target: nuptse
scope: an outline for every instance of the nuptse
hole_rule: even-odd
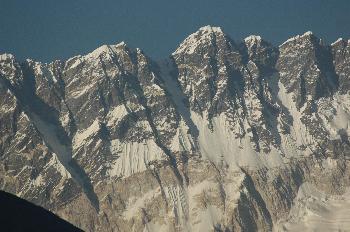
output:
[[[276,48],[258,36],[251,36],[238,43],[229,38],[220,28],[206,26],[189,36],[168,59],[156,64],[139,49],[129,49],[125,43],[101,47],[84,56],[76,56],[66,61],[55,61],[49,64],[28,60],[21,62],[8,53],[0,56],[0,188],[46,208],[86,231],[255,231],[288,230],[301,221],[294,213],[303,211],[300,196],[308,185],[330,197],[335,194],[343,194],[349,184],[350,128],[350,42],[341,39],[330,45],[326,45],[310,32],[292,38]]]

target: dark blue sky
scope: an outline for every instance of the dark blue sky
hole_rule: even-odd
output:
[[[64,59],[79,54],[84,54],[103,44],[113,44],[123,41],[133,47],[139,47],[152,57],[157,59],[168,56],[185,37],[202,26],[209,25],[219,26],[235,40],[240,40],[251,34],[258,34],[275,44],[279,44],[291,36],[310,30],[328,42],[332,42],[339,37],[350,38],[350,0],[137,0],[10,0],[0,0],[0,53],[6,52],[15,54],[20,59],[28,57],[43,61],[50,61],[56,59]]]

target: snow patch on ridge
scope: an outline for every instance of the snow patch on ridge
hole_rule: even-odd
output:
[[[331,46],[333,46],[340,42],[343,42],[345,40],[342,38],[338,38],[337,40],[332,43],[331,42]]]
[[[110,127],[117,125],[128,113],[128,111],[124,104],[122,104],[112,108],[108,113],[106,117],[107,122],[107,126]]]
[[[306,32],[302,35],[298,35],[290,38],[281,44],[280,47],[290,42],[292,42],[300,39],[301,38],[302,38],[313,35],[313,32],[309,31]]]
[[[60,173],[62,177],[67,178],[71,178],[71,175],[67,170],[60,162],[56,154],[54,153],[53,153],[51,158],[49,162],[48,162],[44,168],[53,167]]]
[[[76,149],[84,144],[88,138],[89,139],[92,136],[96,134],[100,129],[99,121],[97,118],[88,128],[82,131],[77,132],[74,137],[73,140],[73,149]]]

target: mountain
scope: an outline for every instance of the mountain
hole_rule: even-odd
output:
[[[240,42],[234,41],[218,27],[205,26],[185,39],[168,58],[156,63],[141,50],[129,48],[124,42],[114,45],[104,45],[88,54],[50,63],[43,63],[31,60],[19,61],[11,54],[0,54],[0,188],[47,209],[85,231],[292,231],[303,229],[344,230],[350,227],[350,217],[346,216],[348,202],[350,139],[350,42],[341,38],[329,46],[310,32],[296,36],[276,47],[259,36],[250,36]]]
[[[77,232],[82,231],[67,222],[59,218],[53,214],[40,207],[34,205],[26,201],[8,193],[0,191],[0,202],[1,206],[0,215],[0,223],[2,231],[13,232],[37,231],[48,232],[59,232],[63,231],[72,232]]]

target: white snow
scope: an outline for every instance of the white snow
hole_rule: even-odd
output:
[[[153,85],[146,86],[144,92],[146,96],[151,96],[160,97],[165,96],[165,92],[164,91],[160,86],[156,84],[151,84]],[[152,75],[154,75],[153,72]]]
[[[170,146],[172,151],[174,152],[189,151],[189,152],[194,151],[194,150],[196,146],[195,142],[189,132],[189,127],[186,125],[184,120],[181,120],[178,128],[176,134],[173,139]]]
[[[336,113],[333,121],[332,122],[333,126],[339,129],[343,129],[348,130],[349,128],[350,118],[350,114],[349,109],[346,109],[340,105],[337,105]]]
[[[338,38],[337,40],[332,43],[331,42],[331,46],[333,46],[338,43],[345,40],[342,39],[344,38]]]
[[[209,25],[202,27],[196,32],[190,35],[182,42],[178,48],[172,55],[175,55],[181,53],[193,54],[196,49],[199,45],[207,42],[211,40],[214,35],[213,34],[213,33],[218,34],[223,34],[222,28],[218,27],[213,27]]]
[[[73,139],[73,149],[76,149],[83,145],[90,137],[94,135],[98,132],[100,128],[99,121],[97,118],[88,128],[82,131],[78,131],[75,135]]]
[[[128,112],[124,104],[122,104],[112,108],[108,113],[106,117],[107,122],[107,126],[112,127],[118,124],[128,113]]]
[[[234,169],[239,169],[239,167],[248,167],[254,169],[262,167],[265,165],[271,167],[280,166],[284,164],[283,158],[276,149],[272,149],[269,154],[261,154],[255,151],[248,135],[241,139],[233,139],[236,137],[230,129],[230,125],[225,115],[222,114],[212,119],[213,131],[209,130],[207,120],[195,113],[191,113],[191,117],[199,131],[199,136],[198,141],[200,152],[204,158],[208,159],[217,164],[223,162],[229,165]]]
[[[88,58],[95,58],[93,59],[99,58],[100,55],[104,54],[108,54],[117,52],[117,49],[121,47],[125,47],[126,45],[127,44],[123,41],[115,45],[103,45],[99,47],[90,53],[89,53],[83,57]]]
[[[209,123],[204,111],[203,117],[193,112],[189,112],[189,110],[183,103],[184,96],[178,84],[168,74],[167,62],[160,65],[166,88],[170,93],[176,104],[178,111],[183,115],[183,119],[180,123],[177,133],[171,144],[172,151],[180,151],[185,150],[192,153],[197,147],[204,159],[208,159],[216,164],[223,163],[229,164],[231,168],[235,169],[242,166],[248,167],[254,169],[261,167],[265,165],[269,167],[283,166],[287,162],[290,157],[295,157],[302,156],[304,153],[297,148],[301,145],[304,145],[309,139],[303,125],[300,121],[301,113],[297,110],[291,94],[287,94],[281,83],[279,87],[280,92],[277,93],[282,102],[291,112],[296,119],[293,125],[292,135],[282,135],[282,146],[281,150],[271,147],[272,151],[268,154],[256,152],[250,139],[253,135],[248,133],[245,137],[235,139],[235,133],[226,115],[222,114],[212,119],[213,130],[209,129],[208,125]],[[257,108],[259,101],[255,98],[248,98],[253,94],[245,93],[245,100],[252,117],[251,120],[258,123],[261,116],[261,111]],[[199,135],[196,141],[192,140],[189,124],[194,129],[199,130]],[[244,119],[244,128],[249,128],[250,124]],[[302,137],[297,133],[303,128]],[[237,127],[235,130],[240,131]]]
[[[43,178],[41,174],[40,174],[33,180],[33,184],[36,186],[40,186],[45,184],[45,180]]]
[[[320,106],[319,113],[320,116],[323,121],[324,127],[329,131],[331,139],[340,139],[339,131],[342,130],[348,134],[350,134],[350,95],[346,94],[347,95],[341,95],[335,94],[332,99],[324,98],[317,101],[318,105]]]
[[[110,50],[110,46],[106,45],[103,45],[99,47],[87,55],[87,57],[98,58],[101,54],[106,53],[108,53]]]
[[[15,59],[13,55],[12,54],[4,53],[5,54],[0,54],[0,61],[3,61]]]
[[[194,231],[203,231],[201,232],[208,231],[206,232],[214,231],[214,225],[216,225],[223,216],[221,211],[217,207],[210,205],[208,205],[205,210],[200,212],[199,215],[199,219],[200,223],[196,226]]]
[[[303,35],[297,35],[293,37],[290,38],[280,45],[280,47],[290,42],[297,40],[299,40],[299,39],[304,37],[307,36],[313,35],[314,34],[310,31],[305,32]]]
[[[319,190],[309,183],[304,183],[300,188],[297,196],[295,200],[289,216],[287,220],[279,223],[274,230],[277,231],[321,231],[319,232],[328,231],[348,231],[350,227],[350,189],[347,189],[343,195],[329,195]]]
[[[140,143],[136,142],[131,142],[125,143],[121,142],[117,139],[111,141],[111,148],[110,146],[111,153],[119,156],[111,166],[109,173],[110,177],[119,176],[127,177],[135,173],[141,172],[146,170],[150,161],[157,160],[165,160],[166,156],[161,148],[151,139]]]
[[[70,97],[73,98],[77,99],[78,98],[89,92],[91,88],[93,88],[97,84],[93,82],[88,85],[81,85],[77,87],[75,91],[69,93]]]
[[[166,197],[168,200],[170,207],[172,207],[172,211],[176,213],[174,213],[179,225],[181,225],[181,228],[184,228],[185,231],[190,231],[189,229],[190,227],[189,222],[190,221],[186,220],[186,215],[188,215],[188,201],[186,191],[183,186],[176,185],[174,186],[169,186],[165,187],[165,193]]]
[[[301,36],[308,36],[313,35],[313,32],[312,31],[308,31],[306,32]]]
[[[123,216],[128,220],[132,219],[135,215],[137,215],[140,210],[144,208],[147,204],[159,196],[161,193],[160,187],[157,188],[143,194],[142,197],[134,197],[128,198],[127,206],[127,210],[123,212]]]
[[[179,84],[170,76],[171,64],[168,60],[163,62],[159,64],[161,72],[165,85],[166,90],[169,92],[175,104],[177,109],[181,115],[181,119],[180,124],[177,130],[177,134],[176,135],[171,143],[171,148],[173,152],[183,151],[183,150],[187,151],[191,151],[195,148],[196,144],[191,135],[190,130],[196,130],[191,123],[191,116],[188,108],[185,106],[184,101],[185,97],[183,93],[180,88]]]
[[[259,36],[255,35],[251,35],[249,36],[244,39],[245,43],[248,43],[260,41],[263,39]]]
[[[66,61],[66,66],[67,64],[68,68],[67,70],[76,68],[77,67],[83,62],[83,60],[81,56],[82,55],[78,55],[78,56],[73,57]]]
[[[289,135],[282,136],[282,140],[284,140],[283,147],[285,154],[291,156],[297,156],[308,155],[313,152],[310,150],[302,152],[296,148],[303,145],[308,145],[313,142],[313,138],[311,137],[306,129],[305,125],[301,122],[302,112],[304,108],[302,108],[299,110],[297,109],[296,104],[293,99],[293,93],[288,94],[283,84],[279,81],[278,86],[279,88],[278,97],[283,105],[286,107],[293,118],[293,124],[291,128],[291,134]],[[309,150],[309,146],[308,147]]]
[[[54,126],[41,119],[39,116],[32,112],[31,111],[30,116],[30,117],[35,126],[42,135],[45,140],[43,141],[55,152],[58,157],[60,162],[67,164],[71,159],[71,153],[68,147],[62,144],[57,133]]]
[[[49,162],[48,162],[44,168],[54,167],[61,175],[63,177],[67,178],[71,178],[71,175],[67,170],[61,163],[58,158],[58,156],[54,153],[53,153],[51,158]]]
[[[152,221],[147,223],[146,222],[143,232],[149,232],[168,231],[170,230],[170,225],[168,224],[162,224],[155,222]]]
[[[52,71],[46,63],[43,64],[43,63],[38,62],[27,59],[27,60],[33,67],[34,72],[36,76],[42,76],[43,78],[47,78],[47,82],[48,81],[51,83],[57,83],[57,80],[55,76]],[[40,87],[41,86],[38,86],[38,91]]]
[[[65,114],[60,116],[60,120],[62,124],[63,127],[66,127],[68,124],[70,120],[69,115],[69,113],[67,113]]]
[[[216,180],[209,177],[201,182],[189,186],[187,190],[188,194],[189,212],[189,221],[191,221],[191,227],[190,231],[213,231],[214,226],[221,221],[224,217],[225,212],[216,205],[210,204],[209,201],[204,209],[202,204],[198,200],[201,195],[212,196],[216,197],[219,191],[218,186],[217,180]],[[240,196],[240,190],[242,182],[246,176],[240,171],[234,173],[230,173],[230,181],[223,183],[223,189],[225,192],[225,205],[228,205],[233,208],[237,205],[237,202]]]
[[[223,33],[222,29],[220,28],[222,27],[214,27],[210,25],[207,25],[202,27],[198,30],[200,31],[213,32],[219,33]]]

